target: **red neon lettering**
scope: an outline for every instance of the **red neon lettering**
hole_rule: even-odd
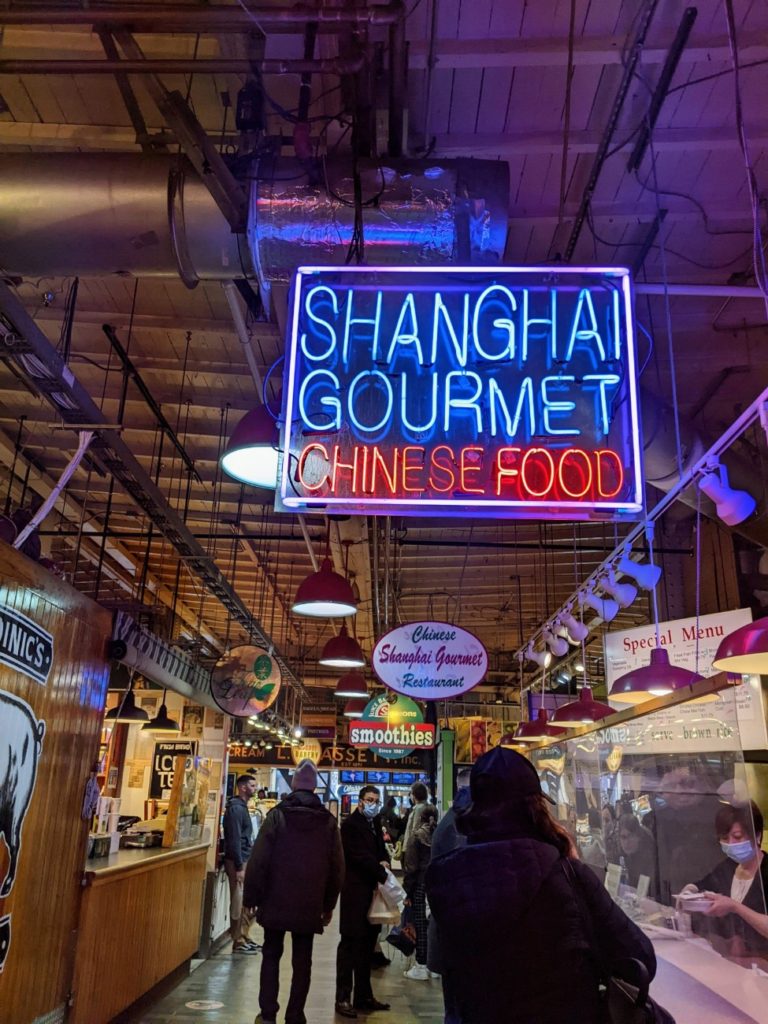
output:
[[[576,499],[582,498],[590,491],[593,481],[593,472],[588,453],[581,449],[573,448],[569,448],[564,451],[561,456],[558,468],[558,480],[562,489],[568,497]],[[584,464],[586,471],[586,484],[580,492],[575,492],[569,489],[565,482],[564,475],[565,461],[570,456],[579,456],[584,460]],[[579,467],[575,465],[574,469],[579,473]]]
[[[347,470],[352,473],[352,487],[353,493],[357,488],[357,446],[354,450],[353,463],[345,463],[340,461],[340,445],[334,445],[331,480],[331,491],[337,494],[339,481],[338,476],[340,471]]]
[[[624,471],[622,463],[617,453],[609,449],[600,449],[595,452],[597,468],[597,487],[599,496],[603,498],[613,498],[619,493],[623,486],[624,482]],[[602,469],[601,456],[606,456],[613,460],[617,471],[618,483],[614,490],[609,493],[603,490],[603,473]]]
[[[482,487],[478,488],[469,487],[465,480],[465,475],[472,472],[479,472],[482,468],[482,455],[483,449],[476,446],[469,446],[462,448],[460,455],[460,468],[461,490],[467,493],[483,494],[484,490]],[[476,455],[468,455],[468,453],[479,453]],[[467,462],[474,464],[467,465]]]
[[[330,483],[330,478],[327,471],[319,483],[313,485],[307,482],[304,476],[304,469],[309,453],[315,450],[321,452],[327,464],[329,460],[328,451],[322,444],[316,443],[311,443],[305,448],[300,457],[298,465],[298,480],[302,487],[307,491],[319,491],[327,482]]]
[[[419,472],[423,469],[425,450],[422,446],[405,446],[402,451],[402,487],[404,492],[420,492],[424,489],[420,483],[415,486],[409,486],[408,479],[408,473]],[[408,463],[408,457],[411,452],[415,452],[420,453],[421,458],[419,463],[414,465]]]
[[[368,493],[372,493],[368,485],[368,462],[369,450],[367,446],[362,447],[362,472],[361,470],[362,488],[363,492]]]
[[[511,467],[505,468],[502,464],[504,456],[508,454],[519,454],[522,448],[516,447],[505,447],[498,450],[496,460],[496,496],[500,495],[504,478],[508,477],[513,479],[519,475],[519,470],[515,467]]]
[[[429,487],[433,490],[441,493],[445,493],[454,489],[456,481],[456,477],[453,467],[455,464],[455,454],[452,448],[447,445],[438,445],[431,451],[431,464],[432,468],[446,475],[445,486],[438,486],[438,481],[431,470],[429,478]],[[448,462],[439,462],[438,453],[442,451],[447,453]]]
[[[553,485],[555,473],[554,461],[550,453],[545,448],[530,448],[524,455],[522,460],[520,473],[522,486],[531,498],[538,498],[542,497],[550,491]],[[549,481],[542,491],[538,491],[534,490],[527,479],[526,471],[530,458],[540,452],[545,457],[549,464]]]
[[[397,473],[399,457],[399,450],[396,446],[392,451],[392,468],[390,473],[384,458],[378,447],[374,446],[372,450],[372,454],[370,474],[370,489],[372,493],[377,494],[376,480],[377,478],[377,470],[380,470],[384,484],[392,496],[396,494]]]

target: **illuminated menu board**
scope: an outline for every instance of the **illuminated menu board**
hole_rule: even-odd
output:
[[[641,448],[629,272],[619,268],[372,268],[300,267],[293,285],[285,372],[283,455],[277,504],[282,510],[342,513],[580,519],[638,518],[642,510]]]

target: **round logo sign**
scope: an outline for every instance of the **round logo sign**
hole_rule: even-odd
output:
[[[317,739],[305,739],[298,745],[291,747],[291,756],[295,766],[305,759],[309,759],[316,765],[318,764],[322,755],[322,745]]]
[[[234,648],[219,660],[213,670],[211,678],[211,693],[218,706],[232,717],[247,717],[259,714],[273,704],[279,693],[281,682],[281,671],[275,659],[263,648],[247,645]]]
[[[412,623],[400,626],[385,634],[375,646],[371,661],[375,673],[384,684],[399,693],[421,700],[445,700],[465,693],[480,683],[485,676],[488,665],[487,651],[477,637],[462,628],[448,623],[428,621]]]
[[[349,733],[350,745],[369,749],[384,759],[399,759],[412,753],[415,748],[427,749],[435,746],[435,726],[424,724],[423,712],[412,699],[394,693],[385,693],[374,698],[369,702],[359,718],[350,722]]]

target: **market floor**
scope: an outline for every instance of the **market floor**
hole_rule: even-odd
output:
[[[227,943],[220,952],[204,962],[167,994],[151,1006],[135,1013],[119,1015],[119,1024],[251,1024],[259,1011],[258,999],[261,956],[233,956]],[[403,971],[410,963],[385,943],[386,954],[392,961],[388,967],[375,970],[372,976],[375,997],[391,1004],[391,1011],[359,1015],[360,1024],[443,1024],[441,985],[439,979],[417,982],[403,978]],[[338,934],[333,926],[314,942],[312,984],[306,1008],[307,1024],[344,1024],[344,1020],[334,1014],[335,959]],[[290,940],[287,936],[285,953],[281,962],[280,1021],[287,1001],[290,982]],[[218,1004],[209,1009],[195,1008],[191,1003]],[[260,929],[253,928],[251,934],[257,942],[261,942]]]

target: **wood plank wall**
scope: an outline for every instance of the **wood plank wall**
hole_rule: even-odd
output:
[[[74,1005],[67,1024],[105,1024],[193,955],[198,947],[206,866],[206,848],[181,851],[170,860],[159,860],[118,874],[96,875],[84,892],[74,985]]]
[[[54,662],[46,686],[5,666],[0,666],[0,689],[25,700],[45,726],[35,788],[24,820],[18,872],[9,896],[0,900],[0,918],[11,914],[11,940],[0,982],[0,1020],[5,1024],[29,1024],[45,1014],[63,1011],[71,986],[88,823],[81,819],[84,791],[91,765],[96,759],[108,678],[106,648],[111,629],[111,614],[4,543],[0,542],[0,602],[30,618],[54,636]],[[9,860],[7,848],[0,840],[0,879],[4,878]],[[4,734],[0,707],[0,744],[8,745],[9,729]]]

